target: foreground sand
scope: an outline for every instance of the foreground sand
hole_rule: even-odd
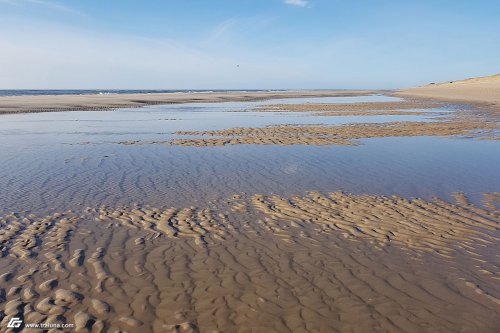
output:
[[[336,97],[361,96],[375,93],[375,91],[362,90],[350,91],[335,90],[329,91],[283,91],[261,92],[235,92],[191,93],[158,93],[144,94],[74,95],[19,96],[0,96],[0,114],[5,113],[20,113],[41,112],[107,110],[130,107],[140,107],[159,104],[200,103],[255,101],[280,98]]]
[[[147,207],[104,207],[76,212],[68,211],[40,217],[28,214],[14,213],[0,218],[0,309],[4,325],[13,317],[21,317],[27,322],[60,322],[75,323],[77,332],[379,332],[495,332],[500,324],[500,294],[498,290],[499,210],[495,208],[500,196],[493,194],[486,195],[484,208],[471,205],[464,196],[456,194],[458,206],[439,200],[432,202],[380,196],[311,193],[305,197],[253,196],[248,198],[237,195],[224,202],[215,202],[209,207],[193,207],[162,209]]]
[[[442,100],[446,100],[468,102],[478,102],[492,105],[498,110],[500,107],[500,74],[496,75],[443,83],[433,84],[421,87],[400,90],[396,95],[403,96],[418,97],[433,98]]]

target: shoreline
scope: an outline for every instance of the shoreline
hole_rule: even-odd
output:
[[[374,94],[388,92],[383,90],[312,90],[308,91],[296,91],[248,92],[182,93],[148,93],[105,95],[42,95],[20,96],[0,96],[0,114],[34,113],[45,112],[84,111],[104,111],[130,107],[135,108],[153,105],[168,104],[201,103],[234,102],[246,102],[267,100],[271,99],[292,98],[339,97],[364,96]]]
[[[182,93],[146,93],[55,95],[38,95],[0,96],[0,114],[51,112],[72,111],[102,111],[123,108],[137,108],[151,105],[170,104],[233,102],[243,102],[260,101],[273,99],[333,97],[349,97],[382,94],[395,97],[458,103],[482,106],[496,111],[500,110],[500,74],[486,77],[473,78],[442,83],[434,83],[424,86],[390,90],[305,90],[265,91],[190,92]]]

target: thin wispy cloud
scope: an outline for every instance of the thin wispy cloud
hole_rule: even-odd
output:
[[[227,37],[231,34],[231,32],[237,23],[238,21],[235,19],[229,19],[220,23],[210,32],[209,37],[204,41],[207,43],[213,43],[221,40]]]
[[[21,6],[31,6],[42,7],[50,10],[62,12],[80,16],[85,16],[85,14],[68,6],[61,4],[57,2],[45,0],[0,0],[0,4],[4,3],[5,4]]]
[[[33,88],[51,87],[56,88],[108,87],[121,88],[164,88],[179,89],[224,88],[225,86],[250,87],[257,87],[262,75],[266,74],[266,81],[274,77],[292,79],[277,68],[277,64],[262,64],[254,60],[254,54],[244,56],[232,55],[223,43],[215,48],[202,45],[197,47],[179,40],[144,38],[118,34],[99,34],[78,29],[69,29],[64,26],[39,24],[35,26],[23,25],[23,29],[2,34],[7,24],[0,21],[0,40],[2,47],[0,54],[0,67],[2,71],[0,78],[0,88],[26,87]],[[242,68],[235,67],[240,63],[245,64]]]
[[[232,18],[221,21],[214,27],[207,31],[207,36],[200,42],[203,44],[227,44],[227,45],[239,42],[243,42],[246,38],[251,39],[258,34],[265,33],[277,18],[273,16],[254,16],[252,17],[244,17]]]
[[[120,15],[94,7],[102,2],[57,0],[0,0],[0,88],[93,88],[97,87],[185,89],[206,88],[309,88],[332,87],[355,88],[389,88],[418,85],[451,77],[478,76],[500,71],[498,59],[500,34],[488,34],[484,31],[498,31],[500,26],[493,14],[458,18],[457,13],[449,14],[449,8],[443,4],[434,12],[429,11],[431,0],[426,0],[419,12],[423,18],[403,18],[373,4],[363,13],[357,13],[350,4],[344,8],[335,6],[333,1],[295,0],[259,1],[257,8],[228,6],[220,16],[207,18],[203,11],[189,11],[190,5],[180,1],[158,2],[158,7],[132,6],[120,8]],[[350,16],[360,18],[355,26],[345,25]],[[206,10],[212,9],[210,1],[199,3]],[[375,28],[371,19],[375,13],[379,19]],[[333,20],[326,13],[333,13],[342,19]],[[302,13],[300,21],[290,10]],[[399,34],[386,35],[398,27]],[[110,21],[104,26],[95,22]],[[77,20],[83,12],[86,19]],[[234,0],[219,0],[231,4]],[[467,2],[467,8],[477,10]],[[467,25],[470,19],[476,24]]]
[[[300,7],[305,7],[307,6],[309,2],[305,0],[285,0],[284,2],[285,4]]]

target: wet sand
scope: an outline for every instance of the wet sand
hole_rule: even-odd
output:
[[[83,95],[5,96],[0,96],[0,114],[17,113],[46,112],[71,111],[113,110],[119,108],[136,108],[150,105],[167,104],[194,103],[203,103],[257,101],[270,99],[293,98],[324,97],[337,97],[364,96],[376,93],[376,91],[360,90],[320,90],[316,91],[281,91],[259,92],[228,92],[220,93],[216,92],[200,93],[167,93],[133,94]]]
[[[334,115],[338,112],[366,112],[366,114],[370,114],[370,112],[382,111],[386,112],[413,109],[426,109],[437,108],[443,105],[443,103],[435,102],[431,102],[423,100],[415,100],[405,99],[405,100],[394,102],[372,102],[350,103],[332,103],[328,104],[318,103],[296,104],[276,104],[263,106],[251,111],[268,112],[280,112],[284,111],[289,112],[320,112]]]
[[[281,125],[262,128],[236,128],[218,131],[194,132],[177,132],[180,135],[220,136],[224,138],[176,139],[164,142],[159,141],[145,142],[152,144],[162,143],[185,146],[216,146],[246,144],[275,145],[354,145],[359,144],[355,139],[371,138],[417,136],[470,136],[487,140],[498,138],[494,133],[498,132],[499,126],[493,123],[471,122],[399,122],[376,124],[371,123],[339,126],[289,126]],[[123,142],[123,144],[137,144],[142,142]]]
[[[241,127],[210,131],[177,131],[176,135],[192,137],[160,141],[123,141],[118,143],[126,145],[157,144],[203,147],[247,144],[260,145],[355,145],[360,144],[358,139],[392,137],[440,136],[477,138],[483,140],[497,140],[500,129],[498,122],[490,118],[478,117],[477,113],[466,110],[452,114],[435,112],[420,112],[394,111],[399,109],[412,108],[436,108],[439,104],[432,103],[403,101],[399,102],[360,103],[350,105],[338,104],[309,104],[271,105],[258,108],[259,112],[283,111],[288,112],[313,112],[307,115],[328,117],[355,116],[420,115],[427,115],[434,121],[416,122],[405,121],[397,122],[369,123],[357,123],[338,126],[326,125],[277,125],[262,127]],[[385,108],[389,110],[376,112]],[[341,111],[346,109],[355,111]]]
[[[69,160],[55,165],[64,185],[50,186],[51,197],[45,191],[52,180],[31,172],[25,179],[15,174],[4,185],[39,182],[42,209],[27,200],[25,209],[0,215],[0,327],[4,328],[11,318],[18,317],[29,323],[73,323],[77,332],[464,332],[496,332],[500,325],[499,258],[500,192],[484,193],[482,204],[471,203],[466,195],[454,192],[454,203],[441,199],[426,200],[417,198],[324,191],[279,195],[275,191],[242,193],[240,181],[250,173],[270,173],[257,180],[272,183],[276,170],[257,166],[272,164],[266,158],[290,163],[290,152],[304,158],[304,150],[286,151],[286,160],[274,150],[261,160],[263,149],[280,145],[324,146],[328,145],[357,146],[372,138],[440,137],[459,138],[480,143],[498,138],[498,124],[494,117],[475,108],[459,107],[452,113],[441,111],[442,103],[417,100],[404,100],[399,102],[336,104],[275,104],[257,108],[265,116],[277,113],[295,112],[327,117],[429,115],[426,121],[357,122],[341,125],[307,124],[276,125],[176,132],[174,138],[165,140],[130,140],[105,143],[95,153],[93,145],[78,145],[78,153],[91,153],[77,166]],[[161,164],[154,175],[148,174],[151,169],[143,160],[157,167],[155,157],[178,160],[171,150],[162,156],[156,148],[165,143],[164,149],[185,149],[190,167],[180,170],[187,187],[182,187],[183,195],[203,194],[215,182],[236,190],[227,199],[187,200],[183,197],[172,203],[160,195],[183,185],[177,178],[171,188],[159,175],[169,178],[168,167],[179,169],[181,165]],[[219,171],[210,174],[212,179],[195,179],[205,164],[213,168],[216,163],[208,158],[218,149],[228,150],[222,162],[225,169],[240,159],[246,165],[238,170],[238,182]],[[96,177],[112,157],[110,147],[137,150],[128,165],[125,158],[113,158],[113,166],[102,179]],[[106,189],[115,187],[128,202],[124,205],[102,205],[107,196]],[[253,145],[260,153],[247,160],[243,159],[231,145]],[[129,187],[137,191],[153,188],[140,204],[131,203]],[[344,155],[371,175],[363,180],[381,177],[353,155]],[[297,189],[301,175],[285,163],[288,181]],[[44,162],[54,154],[49,149],[36,163],[43,174]],[[473,165],[459,175],[470,178],[478,167]],[[94,206],[80,205],[89,197],[101,203]],[[75,147],[55,141],[60,152]],[[64,172],[73,168],[84,176],[75,183],[77,175]],[[20,151],[26,159],[40,157],[29,151]],[[396,177],[403,163],[391,168],[391,176]],[[97,157],[98,161],[94,170],[85,164]],[[25,200],[19,187],[10,194]],[[316,176],[318,182],[325,181],[326,171]],[[327,159],[329,151],[324,150],[318,159]],[[403,149],[410,151],[419,147],[410,144]],[[8,164],[20,157],[8,155]],[[490,184],[499,184],[493,175]],[[196,159],[199,151],[206,152]]]
[[[417,100],[404,100],[396,102],[376,102],[321,104],[323,103],[293,104],[277,104],[262,106],[255,109],[245,111],[270,112],[312,112],[309,116],[377,116],[400,115],[421,115],[430,114],[426,111],[416,111],[420,109],[431,109],[438,108],[444,104],[442,103]]]
[[[357,116],[426,115],[433,121],[417,122],[404,121],[398,122],[368,123],[359,123],[336,126],[319,124],[315,125],[277,125],[262,127],[240,127],[209,131],[177,131],[176,135],[192,137],[167,140],[146,141],[132,140],[118,142],[125,145],[156,144],[203,147],[247,144],[258,145],[355,145],[360,144],[359,139],[391,137],[429,136],[470,137],[486,140],[497,140],[500,129],[498,121],[492,117],[480,117],[476,110],[467,109],[456,111],[452,114],[437,111],[445,104],[437,102],[431,102],[423,100],[404,100],[396,102],[376,102],[341,104],[318,104],[314,103],[300,104],[274,104],[261,106],[254,109],[238,111],[237,112],[306,112],[308,116],[335,117]]]
[[[248,198],[236,195],[223,202],[214,202],[208,207],[180,207],[163,210],[149,207],[104,207],[56,213],[46,216],[10,214],[1,218],[0,306],[5,315],[2,325],[15,316],[31,322],[75,323],[78,332],[346,332],[388,331],[395,332],[494,332],[500,323],[500,296],[498,292],[497,261],[493,255],[499,251],[499,194],[488,194],[484,207],[472,206],[463,195],[457,194],[457,204],[451,204],[437,199],[433,202],[381,196],[311,193],[306,196],[285,197],[257,195]]]

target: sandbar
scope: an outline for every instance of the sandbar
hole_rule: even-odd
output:
[[[365,96],[376,93],[376,91],[366,90],[319,90],[315,91],[280,91],[258,92],[223,92],[189,93],[111,94],[63,95],[12,96],[0,96],[0,114],[11,113],[49,112],[66,111],[94,111],[111,110],[121,108],[128,108],[141,107],[150,105],[169,104],[192,103],[239,102],[287,98],[335,97]]]

